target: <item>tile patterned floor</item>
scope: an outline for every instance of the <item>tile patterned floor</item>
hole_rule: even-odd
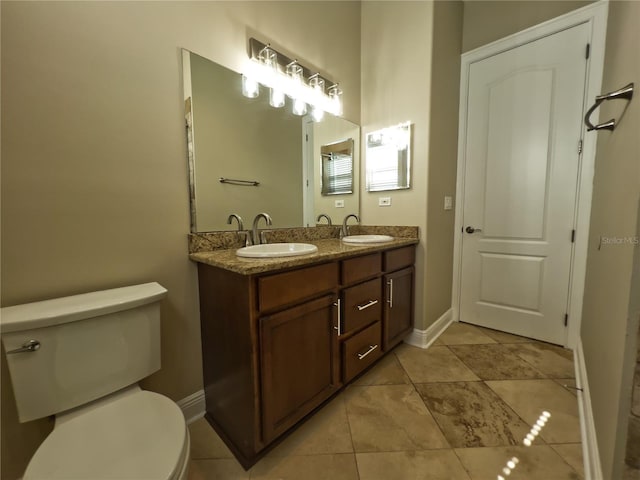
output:
[[[425,350],[402,344],[346,389],[248,471],[244,470],[203,418],[190,425],[192,447],[189,480],[272,479],[317,480],[394,480],[398,479],[495,480],[510,458],[517,457],[519,462],[508,478],[533,480],[580,479],[584,477],[578,408],[575,392],[564,385],[575,386],[572,352],[555,346],[504,333],[460,323],[451,325],[430,348]],[[530,448],[523,446],[522,441],[544,409],[552,415]]]

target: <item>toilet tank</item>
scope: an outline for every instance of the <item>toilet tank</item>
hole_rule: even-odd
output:
[[[61,412],[90,402],[134,383],[160,369],[160,300],[168,293],[158,282],[137,285],[2,308],[0,312],[0,331],[15,397],[20,423]],[[32,340],[40,343],[38,350],[12,353]]]

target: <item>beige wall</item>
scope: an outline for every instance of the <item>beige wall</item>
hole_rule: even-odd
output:
[[[170,292],[162,307],[162,369],[143,384],[178,401],[202,388],[196,269],[187,257],[186,235],[190,229],[181,77],[180,47],[184,47],[237,71],[246,57],[246,38],[251,35],[288,48],[301,60],[342,83],[345,118],[360,122],[360,4],[354,2],[49,2],[1,2],[2,116],[2,306],[153,280],[165,285]],[[18,425],[2,355],[2,479],[16,478],[48,428],[47,421]]]
[[[431,80],[431,100],[429,142],[426,249],[425,294],[425,326],[430,325],[451,308],[451,296],[453,276],[453,251],[455,208],[444,210],[444,195],[451,196],[455,199],[457,164],[458,119],[461,41],[462,35],[463,5],[460,1],[439,1],[434,4],[433,50]]]
[[[362,8],[362,122],[363,138],[369,132],[405,121],[412,122],[411,190],[362,193],[361,203],[362,221],[366,224],[419,225],[421,238],[416,257],[416,329],[424,330],[451,308],[454,211],[443,211],[444,195],[455,196],[459,83],[462,28],[462,2],[364,2]],[[378,207],[378,198],[391,196],[391,207]],[[366,152],[362,154],[366,164]]]
[[[632,368],[635,355],[633,345],[638,326],[637,312],[630,317],[630,305],[640,294],[637,288],[632,291],[633,253],[640,248],[631,243],[616,243],[616,239],[638,239],[638,210],[640,198],[640,103],[635,97],[614,132],[586,133],[598,137],[583,314],[581,334],[595,424],[604,478],[620,478],[624,452],[627,416],[629,412]],[[610,3],[602,92],[615,90],[631,82],[640,85],[640,60],[637,53],[640,42],[640,2],[615,1]],[[600,119],[619,118],[625,102],[607,102],[601,108]],[[602,236],[603,242],[599,250],[598,246]]]
[[[499,0],[495,1],[473,0],[465,0],[464,5],[464,23],[462,41],[462,51],[466,52],[517,32],[564,14],[591,3],[590,1],[570,0],[535,0],[509,1]]]
[[[420,229],[421,241],[417,248],[416,265],[416,328],[424,330],[425,246],[428,154],[429,150],[429,123],[432,41],[433,2],[392,1],[388,2],[362,2],[361,42],[362,56],[361,118],[363,139],[370,132],[406,121],[412,122],[412,152],[411,165],[412,189],[384,192],[361,192],[361,219],[363,224],[376,225],[417,225]],[[391,197],[393,203],[388,207],[378,207],[378,197]],[[365,184],[364,167],[360,184]],[[366,151],[361,156],[366,164]]]

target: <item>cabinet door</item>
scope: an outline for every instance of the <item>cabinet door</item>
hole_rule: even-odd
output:
[[[337,312],[335,295],[328,295],[273,315],[260,318],[261,352],[262,368],[261,377],[263,441],[269,442],[285,431],[320,404],[340,387],[335,365],[338,359],[337,335]]]
[[[385,303],[383,319],[383,346],[385,351],[391,348],[397,344],[408,334],[412,331],[413,325],[414,283],[414,266],[384,275],[385,297]]]

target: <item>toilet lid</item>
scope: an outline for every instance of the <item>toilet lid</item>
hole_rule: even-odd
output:
[[[57,426],[39,448],[29,464],[24,476],[24,480],[31,479],[127,479],[146,480],[170,479],[178,473],[183,457],[187,436],[186,424],[182,412],[174,402],[159,394],[147,391],[140,391],[116,401],[89,411]]]

